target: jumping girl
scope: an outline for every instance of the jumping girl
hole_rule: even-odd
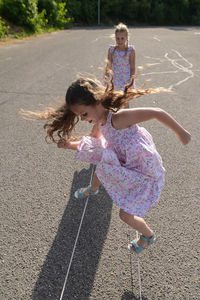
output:
[[[164,183],[164,169],[160,155],[157,151],[151,136],[149,132],[144,128],[139,126],[138,123],[154,119],[160,122],[175,132],[179,140],[185,145],[190,141],[191,137],[190,133],[183,128],[170,114],[159,108],[145,108],[119,109],[131,99],[137,98],[143,95],[161,92],[159,89],[143,89],[131,90],[132,82],[124,88],[124,92],[114,91],[114,84],[107,84],[106,88],[95,81],[87,78],[78,78],[67,90],[65,102],[61,107],[38,113],[24,111],[24,115],[31,115],[39,119],[43,119],[47,121],[44,126],[48,138],[57,144],[58,148],[71,149],[76,150],[76,158],[97,165],[96,170],[97,179],[87,189],[89,194],[97,193],[94,188],[95,184],[102,184],[109,195],[119,208],[119,215],[122,220],[140,233],[138,238],[132,241],[128,247],[131,252],[139,253],[150,245],[155,241],[155,234],[145,221],[143,217],[151,207],[158,202]],[[95,138],[87,135],[78,141],[73,140],[72,136],[72,132],[75,126],[80,119],[87,122],[98,125],[102,134],[101,138]]]

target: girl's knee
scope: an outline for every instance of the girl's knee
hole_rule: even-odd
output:
[[[119,211],[119,216],[122,221],[126,222],[127,218],[129,214],[124,211],[121,209]]]
[[[126,212],[121,209],[120,208],[119,215],[120,219],[127,224],[131,226],[135,223],[135,216]]]
[[[120,209],[119,212],[119,216],[122,221],[123,219],[123,210]]]

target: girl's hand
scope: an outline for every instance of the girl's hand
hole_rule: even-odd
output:
[[[58,149],[59,148],[70,149],[71,144],[70,141],[63,137],[62,139],[61,137],[57,144]]]
[[[178,135],[179,138],[181,142],[185,145],[189,143],[191,139],[191,135],[187,130],[183,129]]]

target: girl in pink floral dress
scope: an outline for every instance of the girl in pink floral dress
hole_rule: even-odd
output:
[[[122,220],[140,233],[138,239],[133,240],[128,247],[131,252],[139,253],[145,248],[155,241],[155,236],[151,228],[148,226],[143,217],[150,208],[158,202],[164,183],[164,169],[160,155],[157,151],[151,136],[149,132],[144,128],[139,126],[138,123],[154,119],[162,123],[175,132],[177,136],[184,145],[190,141],[191,136],[175,119],[162,109],[156,108],[119,109],[129,100],[146,94],[157,93],[160,89],[132,90],[131,85],[122,92],[115,92],[113,85],[108,85],[106,89],[95,81],[87,78],[81,78],[73,82],[68,89],[66,95],[66,101],[61,107],[40,113],[23,112],[27,115],[32,115],[38,118],[48,120],[44,127],[49,138],[56,143],[59,148],[70,149],[77,150],[75,157],[84,161],[97,165],[96,172],[99,181],[101,182],[112,199],[120,209],[119,215]],[[99,139],[87,135],[77,142],[73,140],[71,134],[76,124],[79,119],[99,126],[102,135]],[[92,186],[88,186],[87,190],[89,194],[93,194],[97,193]],[[58,134],[59,140],[55,141],[55,133]],[[81,196],[81,190],[77,192]]]
[[[134,46],[130,45],[128,45],[128,36],[129,32],[127,27],[124,23],[119,23],[116,27],[115,31],[115,35],[116,45],[114,46],[110,46],[108,52],[108,61],[106,69],[106,74],[104,75],[108,76],[109,72],[109,70],[112,70],[115,90],[123,90],[125,86],[125,85],[129,83],[131,78],[135,73],[135,51]],[[134,87],[135,89],[135,84]]]

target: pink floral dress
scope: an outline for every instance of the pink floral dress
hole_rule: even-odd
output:
[[[109,50],[112,55],[114,51],[113,59],[112,64],[112,69],[114,76],[114,82],[115,90],[123,90],[125,85],[130,82],[130,67],[129,58],[131,51],[135,48],[132,46],[133,45],[129,46],[127,52],[125,51],[121,51],[115,50],[114,52],[115,47],[116,46],[111,46],[110,45]],[[134,87],[135,89],[135,85],[134,83]]]
[[[83,161],[89,162],[97,165],[96,170],[97,176],[109,195],[116,204],[119,207],[126,212],[141,217],[143,217],[148,210],[155,204],[158,202],[164,183],[164,174],[165,170],[162,164],[162,160],[156,149],[151,136],[145,128],[134,125],[122,130],[116,130],[112,125],[111,119],[113,113],[109,112],[106,124],[100,127],[103,136],[99,139],[87,136],[82,138],[77,151],[75,157]]]

